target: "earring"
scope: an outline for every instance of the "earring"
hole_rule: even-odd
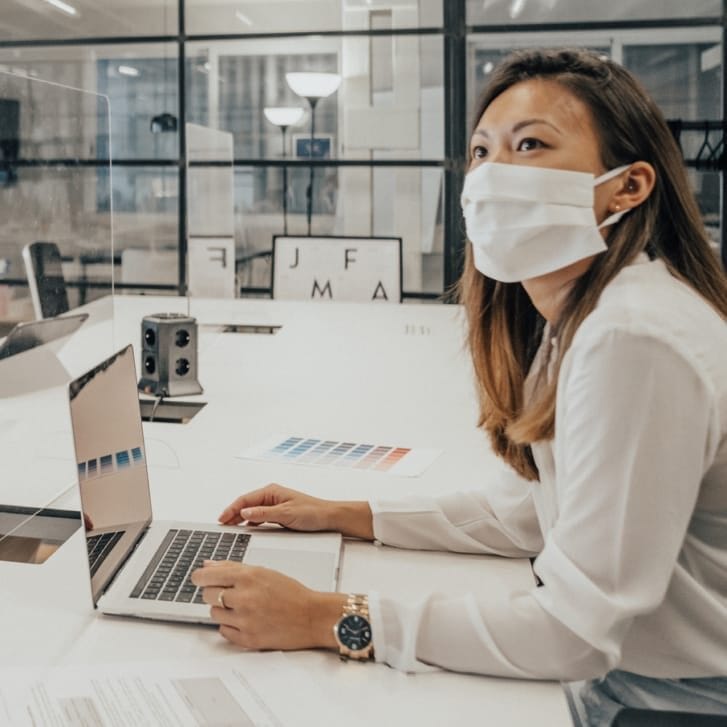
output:
[[[617,212],[620,210],[620,204],[616,203],[614,206],[614,211]]]

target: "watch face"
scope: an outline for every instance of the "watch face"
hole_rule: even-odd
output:
[[[371,628],[369,622],[364,618],[356,614],[344,616],[338,624],[337,631],[338,637],[342,644],[352,651],[361,651],[371,644]]]

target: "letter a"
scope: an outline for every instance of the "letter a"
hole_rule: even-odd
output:
[[[382,299],[383,300],[387,300],[389,299],[381,281],[379,281],[372,297],[372,300]],[[379,296],[379,290],[382,293]]]

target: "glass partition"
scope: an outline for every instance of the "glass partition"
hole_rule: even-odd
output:
[[[0,48],[0,65],[29,77],[91,90],[109,100],[111,111],[110,125],[88,141],[95,149],[85,146],[82,153],[99,161],[109,157],[108,140],[113,142],[114,174],[110,181],[110,193],[97,200],[99,213],[113,201],[115,230],[115,271],[121,290],[135,292],[149,286],[156,292],[176,294],[178,287],[177,260],[179,204],[178,181],[179,129],[178,59],[175,43],[137,43],[126,45],[111,43],[83,46],[25,46],[18,48]],[[140,266],[137,261],[149,257],[172,261],[168,268]],[[87,168],[89,179],[96,179],[97,169]],[[104,272],[98,262],[89,269],[96,273]]]
[[[187,284],[189,295],[198,297],[227,298],[236,298],[236,257],[234,227],[234,202],[233,133],[189,123],[186,126],[187,158]]]
[[[68,414],[67,383],[109,355],[113,349],[113,302],[115,261],[112,228],[111,167],[109,139],[110,111],[107,97],[0,68],[0,459],[3,471],[0,481],[0,559],[40,562],[78,527],[75,458]]]

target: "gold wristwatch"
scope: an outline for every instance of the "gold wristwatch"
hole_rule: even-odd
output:
[[[352,659],[357,660],[367,660],[373,658],[373,647],[371,626],[369,617],[368,600],[367,595],[357,594],[350,594],[343,609],[343,614],[333,628],[335,638],[339,647],[339,653],[342,660]]]

